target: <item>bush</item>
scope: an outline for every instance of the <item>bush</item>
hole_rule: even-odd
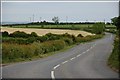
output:
[[[3,32],[2,33],[2,37],[8,37],[9,35],[10,34],[6,31],[5,31]]]
[[[96,23],[92,26],[92,32],[96,34],[102,34],[105,30],[105,24],[100,22]]]
[[[56,40],[52,41],[48,41],[41,43],[34,42],[34,43],[26,45],[24,44],[21,45],[17,44],[13,44],[3,43],[2,46],[2,59],[3,63],[10,62],[14,62],[18,60],[19,59],[27,59],[31,58],[35,56],[37,56],[41,54],[47,54],[45,53],[56,51],[62,49],[66,46],[65,42],[62,40]]]
[[[117,30],[115,29],[108,29],[110,30],[106,30],[104,31],[109,32],[115,34],[117,33]]]
[[[108,65],[110,65],[110,66],[118,71],[119,71],[120,65],[119,67],[120,62],[119,59],[120,53],[120,49],[119,51],[120,44],[119,39],[120,39],[118,35],[116,35],[114,42],[114,48],[111,54],[108,59]]]
[[[91,36],[89,35],[85,37],[77,37],[75,38],[75,42],[81,42],[79,43],[84,42],[90,41],[95,39],[102,38],[103,35],[97,35]]]
[[[65,37],[67,38],[62,38],[65,42],[67,45],[72,45],[73,44],[73,40],[70,38]]]
[[[43,48],[44,53],[46,53],[59,50],[64,48],[66,44],[65,43],[63,40],[55,40],[53,41],[48,41],[41,44],[42,46],[42,50]]]
[[[29,37],[28,39],[27,37],[26,43],[29,44],[34,42],[38,40],[34,37]]]
[[[18,38],[16,37],[28,38],[30,35],[24,32],[16,31],[12,33],[8,36],[13,37]]]
[[[61,35],[63,37],[71,38],[73,41],[74,43],[75,41],[75,36],[73,35],[67,34],[69,33],[66,33]]]
[[[40,36],[42,37],[37,37],[37,41],[38,40],[41,42],[47,41],[49,39],[48,36]]]
[[[48,40],[56,40],[61,38],[61,36],[56,34],[48,33],[44,36],[47,36],[48,38]]]
[[[38,37],[38,36],[35,32],[31,32],[30,36],[33,37]]]
[[[2,56],[3,62],[13,62],[19,59],[25,59],[33,57],[35,50],[35,48],[33,46],[29,45],[23,45],[13,44],[3,43],[2,48]]]
[[[78,37],[83,37],[83,35],[82,34],[78,34],[77,38]]]
[[[6,37],[4,38],[3,36],[2,41],[2,42],[9,43],[13,44],[11,43],[23,44],[27,44],[27,43],[26,39],[22,38],[16,38]]]

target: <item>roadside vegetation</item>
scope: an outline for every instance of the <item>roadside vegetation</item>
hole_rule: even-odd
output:
[[[120,50],[119,52],[119,38],[117,34],[114,40],[114,48],[108,60],[108,65],[114,70],[118,72],[119,72],[120,65],[118,64],[120,64],[119,59],[120,52],[119,54]]]
[[[61,50],[69,46],[70,46],[81,43],[90,41],[100,38],[102,38],[104,34],[104,28],[102,27],[106,26],[102,24],[104,23],[96,23],[96,24],[92,26],[95,28],[91,28],[91,32],[95,33],[97,35],[93,35],[89,36],[91,35],[85,36],[85,37],[80,34],[77,36],[71,35],[67,33],[63,34],[55,34],[49,33],[43,36],[39,36],[34,32],[33,32],[30,34],[20,31],[16,31],[12,33],[9,34],[9,33],[5,31],[6,32],[2,32],[2,63],[7,63],[23,61],[28,60],[33,60],[31,59],[36,57],[38,58],[42,58],[44,54],[45,55],[49,55],[50,52],[53,52]],[[99,31],[95,30],[96,29],[101,27],[103,29],[99,29]]]
[[[108,60],[108,65],[114,70],[118,72],[120,72],[119,68],[120,70],[120,48],[119,50],[120,46],[120,15],[119,17],[115,17],[111,19],[113,23],[116,27],[117,31],[116,29],[116,32],[112,31],[113,32],[109,31],[112,33],[115,33],[116,35],[115,39],[114,40],[114,48]]]
[[[3,63],[6,63],[19,61],[27,59],[31,59],[33,57],[37,56],[41,57],[44,54],[48,54],[46,53],[57,51],[62,49],[68,46],[70,46],[74,44],[79,43],[90,41],[94,39],[97,39],[102,37],[104,35],[99,35],[89,36],[83,37],[79,35],[78,36],[78,37],[73,36],[75,35],[70,35],[66,33],[67,34],[59,35],[49,33],[44,36],[40,37],[41,36],[35,37],[21,38],[7,37],[3,37],[2,50],[2,59]]]

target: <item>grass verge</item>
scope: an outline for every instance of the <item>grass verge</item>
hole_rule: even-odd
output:
[[[114,41],[114,48],[111,54],[108,59],[108,64],[111,68],[117,72],[119,72],[120,67],[119,64],[120,64],[119,59],[120,52],[119,51],[119,39],[117,34]]]
[[[74,41],[77,41],[73,44],[69,44],[68,45],[69,41],[58,40],[48,41],[40,44],[38,43],[26,45],[12,44],[5,43],[1,46],[3,46],[2,50],[3,54],[3,58],[2,56],[3,62],[2,60],[3,64],[5,64],[19,62],[28,61],[35,60],[37,59],[46,57],[57,53],[62,52],[68,49],[69,49],[77,44],[88,42],[93,41],[93,40],[98,39],[103,37],[103,35],[96,35],[94,36],[88,36],[83,38],[79,38],[78,36],[77,40]]]

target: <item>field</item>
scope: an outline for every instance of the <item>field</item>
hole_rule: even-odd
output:
[[[10,33],[12,33],[16,31],[23,31],[30,34],[31,32],[35,32],[40,36],[44,35],[48,33],[58,34],[62,34],[66,33],[77,36],[78,34],[82,34],[84,36],[91,35],[95,35],[93,34],[85,31],[75,30],[67,30],[53,29],[40,29],[26,28],[12,28],[2,27],[1,30],[2,28],[2,32],[6,31]]]
[[[2,36],[2,51],[3,55],[2,57],[3,61],[1,62],[6,63],[7,63],[23,61],[30,60],[37,57],[38,58],[42,58],[44,54],[45,55],[49,55],[49,53],[58,51],[63,49],[69,46],[70,46],[81,43],[91,41],[95,39],[98,39],[103,37],[104,35],[103,30],[100,31],[102,32],[97,34],[89,33],[92,31],[96,32],[100,30],[103,25],[101,24],[99,27],[95,28],[96,26],[93,27],[93,24],[72,24],[70,25],[43,25],[45,26],[39,25],[15,25],[9,26],[11,25],[6,26],[2,26],[1,29],[2,32],[6,31],[10,34],[7,34],[7,36],[3,36],[3,33]],[[106,29],[114,29],[116,28],[112,25],[107,26],[106,24]],[[26,33],[19,32],[17,32],[16,31],[22,31]],[[48,33],[53,33],[51,34],[46,34]],[[32,32],[35,32],[33,35]],[[35,34],[36,32],[37,36]],[[6,35],[5,32],[4,34]],[[86,36],[89,35],[91,36]],[[88,32],[86,32],[87,30]],[[15,31],[16,33],[14,33]],[[67,33],[69,34],[66,34]],[[82,35],[79,35],[80,34]]]

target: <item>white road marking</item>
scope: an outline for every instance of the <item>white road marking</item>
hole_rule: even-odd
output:
[[[86,51],[84,52],[82,52],[82,54],[86,53]]]
[[[89,50],[88,48],[87,53]]]
[[[87,52],[95,46],[97,44],[95,44],[87,50],[78,55],[77,56],[70,59],[71,60],[76,59],[74,58],[78,57]],[[54,79],[55,79],[54,72],[55,71],[51,71],[51,78]],[[59,64],[54,67],[52,68],[55,69],[61,65]],[[64,64],[68,62],[67,60],[63,62],[61,63]],[[111,34],[111,36],[112,36],[112,35]]]
[[[92,49],[94,47],[89,48]]]
[[[69,61],[65,61],[61,63],[64,64]]]
[[[76,56],[78,57],[82,55],[83,54],[79,54],[79,55]]]
[[[69,60],[71,60],[75,59],[75,57],[74,57]]]
[[[51,71],[51,78],[54,79],[55,79],[54,72],[55,71]]]
[[[61,65],[59,64],[57,65],[52,69],[55,69]]]

